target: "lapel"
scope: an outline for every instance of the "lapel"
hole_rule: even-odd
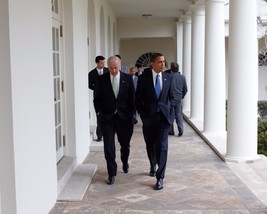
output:
[[[108,95],[108,97],[114,97],[112,98],[116,99],[114,94],[113,92],[112,85],[110,80],[110,76],[109,72],[107,73],[106,73],[102,75],[104,78],[105,85],[104,90]]]
[[[126,76],[128,76],[128,74],[126,74],[120,71],[120,78],[119,87],[119,91],[117,99],[119,98],[120,94],[120,92],[124,90],[124,86],[126,82]]]
[[[105,67],[103,69],[103,74],[106,73],[110,72],[109,71],[109,69]]]
[[[155,89],[153,76],[151,68],[147,73],[146,75],[148,76],[148,82],[147,87],[149,87],[149,88],[148,90],[152,91],[151,92],[150,94],[152,94],[154,99],[157,100],[157,97]],[[148,86],[152,86],[150,87]]]
[[[166,90],[167,84],[166,86],[167,80],[166,75],[163,71],[162,74],[162,89],[161,94]]]

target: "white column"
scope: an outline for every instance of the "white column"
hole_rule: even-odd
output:
[[[183,71],[183,21],[181,18],[178,23],[177,21],[177,62],[179,65],[180,71]]]
[[[191,47],[192,58],[191,67],[192,65],[191,82],[191,118],[190,118],[192,122],[197,123],[201,121],[203,122],[204,112],[204,71],[205,37],[205,9],[204,4],[199,4],[194,6],[192,13],[192,49]]]
[[[230,2],[229,36],[229,57],[228,102],[227,125],[227,149],[226,160],[231,161],[245,161],[257,159],[257,113],[258,79],[257,45],[257,25],[256,21],[257,13],[257,0],[252,1],[236,0]]]
[[[52,73],[53,69],[52,54],[52,36],[51,2],[45,1],[40,1],[30,0],[26,3],[19,0],[0,0],[0,100],[0,166],[1,212],[4,214],[13,214],[32,213],[47,214],[56,201],[57,193],[57,170],[56,166],[55,129],[53,90],[53,78]]]
[[[10,56],[10,44],[9,33],[10,29],[9,22],[9,4],[8,0],[2,0],[0,3],[0,57],[0,116],[0,185],[0,213],[17,213],[16,196],[15,168],[14,145],[13,134],[13,130],[12,101],[12,88]]]
[[[204,133],[215,134],[225,134],[226,109],[225,104],[225,42],[224,19],[224,0],[206,0],[205,23],[205,87],[204,92],[205,96],[204,105]]]
[[[187,85],[190,90],[191,86],[191,12],[182,17],[184,18],[183,26],[184,24],[183,31],[183,70],[180,71],[185,75],[187,81]],[[190,107],[191,91],[189,90],[186,96],[183,101],[183,110],[187,116],[190,116]]]

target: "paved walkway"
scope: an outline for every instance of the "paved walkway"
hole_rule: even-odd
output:
[[[158,191],[154,190],[156,179],[148,175],[149,169],[149,165],[144,144],[141,126],[140,122],[136,124],[131,144],[131,151],[129,163],[130,166],[128,175],[123,173],[119,155],[119,146],[117,146],[117,155],[118,171],[114,185],[106,185],[107,173],[105,160],[103,155],[103,151],[97,152],[90,152],[84,163],[97,164],[97,171],[82,201],[76,202],[58,202],[49,214],[119,214],[123,213],[132,214],[216,214],[267,214],[267,208],[233,172],[226,163],[221,160],[213,151],[196,133],[189,125],[185,123],[185,131],[183,137],[169,136],[169,150],[166,177],[164,180],[164,189]]]

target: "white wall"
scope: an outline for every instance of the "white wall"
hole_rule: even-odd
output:
[[[12,132],[11,123],[11,116],[7,114],[8,139],[9,143],[8,148],[9,155],[5,160],[7,163],[12,157],[12,148],[14,153],[14,159],[10,162],[8,167],[14,162],[14,177],[12,177],[10,183],[15,178],[16,199],[17,211],[18,214],[32,213],[47,214],[54,204],[57,196],[56,154],[55,149],[54,116],[52,62],[51,13],[51,2],[45,1],[39,1],[37,5],[35,0],[28,0],[26,5],[25,1],[16,0],[9,0],[9,7],[10,59],[11,83],[6,83],[6,88],[11,87],[12,94],[8,91],[7,97],[12,97],[12,106],[8,112],[12,111],[13,133],[13,140],[10,135]],[[10,173],[13,167],[5,168],[3,173]],[[13,212],[6,212],[3,208],[3,213],[15,213]],[[9,195],[1,195],[2,199]],[[8,81],[10,74],[5,76]],[[11,101],[6,99],[9,106]]]
[[[131,39],[121,39],[120,46],[120,50],[119,52],[122,58],[122,63],[130,67],[135,65],[136,60],[143,54],[149,52],[158,52],[162,53],[165,57],[167,61],[169,66],[170,66],[170,62],[175,61],[176,61],[177,57],[176,58],[177,53],[176,48],[176,38],[172,37],[168,37],[170,38],[143,38],[137,39],[139,38]]]
[[[140,18],[133,19],[123,18],[119,18],[117,24],[118,38],[120,42],[119,53],[122,57],[122,63],[128,66],[134,66],[136,61],[138,57],[147,52],[159,52],[166,56],[167,62],[176,61],[177,57],[177,53],[176,46],[177,48],[176,33],[176,24],[177,20],[169,18],[163,19],[152,18],[148,19]]]
[[[9,27],[8,0],[2,0],[0,3],[0,69],[0,133],[0,197],[0,213],[9,213],[11,214],[16,213],[16,204],[14,166],[13,135],[12,112],[11,87],[11,77],[10,56]]]
[[[0,195],[0,214],[2,214],[2,209],[1,200],[2,200],[1,197],[1,193]],[[1,192],[1,186],[0,188],[0,194]],[[14,206],[14,208],[15,208],[15,207]]]
[[[107,42],[108,40],[108,19],[110,16],[110,21],[112,24],[116,22],[116,17],[114,13],[109,4],[109,0],[94,0],[95,8],[95,15],[96,15],[95,19],[96,27],[95,32],[96,40],[95,38],[96,46],[96,55],[102,55],[107,58],[109,57]],[[101,8],[103,8],[104,21],[104,25],[102,22],[101,24],[101,17],[100,19],[101,13]],[[104,37],[104,41],[101,40],[101,34],[100,36],[101,28],[104,28],[102,29],[105,33]],[[105,47],[105,53],[101,52],[101,44],[104,43]]]
[[[74,46],[73,52],[74,61],[73,59],[74,65],[74,91],[75,113],[75,126],[76,140],[76,144],[77,152],[76,150],[77,160],[77,164],[82,163],[84,159],[88,153],[89,149],[89,119],[88,92],[88,60],[87,37],[87,0],[82,0],[78,1],[74,0],[72,1],[73,7],[73,30],[74,34],[73,38]]]
[[[118,31],[118,37],[119,39],[124,38],[149,38],[168,37],[172,37],[176,35],[176,24],[177,20],[176,19],[168,18],[163,19],[153,18],[149,19],[139,18],[134,19],[132,18],[119,18],[118,21],[117,27]]]
[[[88,55],[87,36],[88,32],[87,27],[88,26],[87,19],[87,10],[88,8],[86,0],[77,1],[73,0],[66,0],[64,3],[64,26],[65,30],[64,34],[65,48],[65,55],[66,97],[66,128],[68,153],[67,155],[76,157],[78,165],[82,163],[89,151],[90,138],[89,137],[89,118],[88,83]]]
[[[75,112],[74,95],[74,62],[73,53],[74,49],[73,44],[73,17],[72,4],[72,0],[66,0],[63,2],[64,18],[64,30],[63,34],[65,53],[64,57],[65,87],[65,95],[66,93],[65,101],[66,111],[65,109],[66,116],[65,120],[66,124],[66,155],[71,156],[76,156],[76,151],[75,140],[76,136],[75,129],[75,117],[74,110]]]

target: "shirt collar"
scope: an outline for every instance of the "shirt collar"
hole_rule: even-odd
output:
[[[154,78],[157,76],[155,75],[159,75],[160,78],[162,76],[162,72],[156,73],[152,68],[152,73]]]
[[[118,81],[120,78],[120,70],[116,76]],[[110,79],[112,80],[113,77],[110,73]]]

